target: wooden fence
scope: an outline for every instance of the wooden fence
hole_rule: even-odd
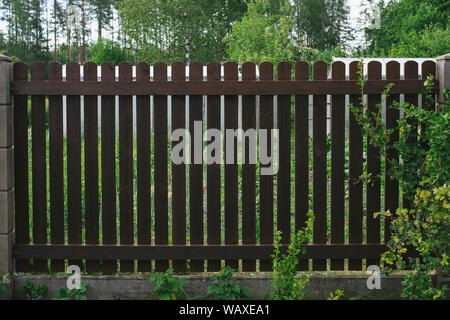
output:
[[[278,64],[275,78],[274,65],[265,62],[259,66],[260,77],[256,80],[256,64],[242,64],[242,81],[238,76],[238,64],[224,64],[224,81],[221,80],[221,65],[211,62],[207,67],[207,82],[203,77],[203,66],[199,63],[190,63],[187,76],[185,64],[172,64],[172,80],[168,81],[167,66],[161,62],[154,65],[154,80],[150,79],[150,65],[139,62],[134,81],[131,63],[122,63],[119,67],[119,81],[115,81],[115,65],[103,63],[99,82],[95,63],[83,65],[84,81],[80,81],[80,64],[68,63],[66,80],[62,81],[62,65],[51,62],[46,73],[43,63],[33,63],[29,69],[25,63],[15,63],[14,71],[15,190],[16,237],[13,253],[16,259],[16,272],[62,272],[67,263],[80,265],[88,272],[140,272],[163,271],[171,267],[178,272],[219,271],[225,264],[244,271],[270,271],[275,229],[282,231],[282,244],[288,244],[293,232],[302,227],[310,209],[315,215],[313,239],[299,265],[299,270],[362,270],[365,265],[377,264],[389,237],[389,220],[380,223],[372,214],[384,208],[393,211],[399,206],[399,184],[388,177],[389,161],[385,161],[387,168],[381,168],[382,158],[378,150],[369,143],[364,147],[364,134],[353,116],[349,113],[348,151],[345,132],[346,94],[355,106],[360,105],[361,90],[358,85],[358,62],[351,63],[349,75],[341,61],[332,65],[332,79],[328,80],[327,63],[315,62],[311,80],[308,63],[300,62],[293,67],[287,63]],[[194,121],[204,121],[206,128],[238,129],[238,113],[242,110],[242,129],[256,128],[256,95],[260,95],[259,122],[262,129],[279,128],[279,170],[276,176],[261,176],[257,166],[252,164],[234,165],[170,164],[168,127],[193,129]],[[393,83],[387,105],[404,95],[405,101],[417,105],[424,77],[435,72],[435,63],[430,61],[421,65],[422,80],[418,78],[418,63],[408,62],[405,66],[405,79],[400,79],[400,64],[393,61],[387,64],[386,79],[382,79],[381,63],[369,63],[365,91],[371,111],[380,103],[386,84]],[[327,148],[326,122],[327,112],[327,95],[331,95],[331,147]],[[313,139],[310,153],[308,113],[309,95],[313,95]],[[387,108],[385,125],[392,129],[399,118],[399,110]],[[84,96],[84,136],[81,135],[80,96]],[[115,96],[119,96],[119,131],[115,126]],[[221,96],[225,97],[224,128],[221,128]],[[133,96],[136,96],[136,137],[133,128]],[[364,172],[374,178],[366,185],[360,178]],[[203,120],[203,96],[207,96],[207,116]],[[63,136],[63,116],[67,116],[67,140]],[[172,117],[168,119],[167,104],[171,95]],[[66,99],[67,111],[63,112],[63,99]],[[387,160],[398,156],[389,152]]]

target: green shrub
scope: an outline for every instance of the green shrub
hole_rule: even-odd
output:
[[[216,276],[213,276],[209,279],[216,282],[208,287],[208,295],[213,295],[216,300],[239,300],[248,299],[248,294],[252,291],[247,287],[242,287],[236,284],[236,280],[232,278],[234,270],[227,265],[226,268],[221,271],[220,275]]]
[[[87,297],[85,296],[87,289],[87,285],[84,283],[82,283],[79,289],[73,288],[75,289],[67,289],[60,288],[58,292],[59,293],[59,297],[57,298],[53,298],[53,300],[87,300]]]
[[[312,228],[314,219],[314,215],[310,212],[308,215],[309,219],[308,219],[304,228],[299,230],[293,237],[288,247],[286,255],[281,253],[281,233],[279,230],[277,233],[274,246],[274,253],[272,256],[273,262],[272,285],[275,290],[275,292],[272,298],[275,300],[302,300],[306,294],[305,288],[308,283],[308,278],[306,274],[297,275],[298,272],[296,268],[299,262],[299,258],[300,254],[305,254],[306,248],[300,246],[304,243],[308,243],[312,237]]]
[[[25,294],[26,300],[43,300],[47,297],[48,291],[48,287],[45,285],[34,285],[31,281],[27,281],[23,284],[22,288]]]
[[[164,273],[159,273],[152,275],[150,281],[155,283],[155,294],[158,300],[175,300],[179,298],[183,294],[183,298],[187,298],[186,294],[184,293],[183,288],[187,281],[187,279],[178,279],[174,277],[174,272],[171,268]]]

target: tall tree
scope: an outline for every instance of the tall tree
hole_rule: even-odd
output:
[[[98,39],[101,39],[103,36],[103,32],[104,28],[110,26],[111,21],[113,17],[113,10],[116,0],[89,0],[91,7],[91,9],[97,21],[98,35]]]

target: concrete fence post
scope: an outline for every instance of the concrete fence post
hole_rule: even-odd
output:
[[[13,269],[12,248],[14,240],[14,148],[13,125],[13,115],[12,100],[10,92],[10,85],[13,75],[13,67],[11,58],[0,55],[0,273],[12,273]]]
[[[450,53],[449,53],[447,54],[446,54],[436,58],[437,62],[437,80],[439,81],[439,85],[440,87],[437,107],[437,111],[441,109],[444,103],[444,99],[443,92],[445,90],[450,90]]]

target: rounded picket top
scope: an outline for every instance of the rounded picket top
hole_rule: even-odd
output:
[[[422,79],[426,80],[428,76],[431,75],[435,78],[436,74],[436,64],[434,61],[428,60],[429,61],[424,61],[421,66],[421,75]]]
[[[239,68],[238,64],[235,62],[228,62],[224,64],[224,79],[227,80],[238,80],[239,75],[238,77]]]
[[[358,80],[359,78],[359,61],[354,61],[350,63],[349,70],[349,79],[352,80]]]
[[[309,80],[309,65],[307,62],[303,61],[300,61],[295,64],[295,80]]]
[[[71,62],[67,64],[66,65],[66,80],[71,81],[80,81],[80,70],[81,68],[79,63],[75,62]]]
[[[102,80],[105,81],[115,81],[115,64],[111,62],[104,62],[101,66],[101,70]]]
[[[84,81],[97,81],[97,64],[93,62],[88,62],[83,65],[83,69]]]
[[[404,77],[405,79],[414,80],[418,79],[418,63],[415,61],[407,61],[404,66]]]
[[[16,62],[13,66],[13,74],[14,80],[21,80],[25,81],[28,80],[28,64],[27,64],[23,62]]]
[[[55,62],[50,62],[48,66],[48,76],[49,80],[62,80],[62,64],[58,62],[54,61]]]
[[[191,62],[189,66],[189,80],[192,81],[203,81],[203,65],[201,62],[195,61],[196,62]]]
[[[182,62],[174,62],[171,67],[172,75],[172,81],[185,81],[186,79],[186,64]]]
[[[157,81],[166,81],[167,79],[167,64],[166,64],[162,62],[158,62],[154,64],[154,80]]]
[[[242,65],[242,80],[256,80],[256,64],[252,62],[244,62]]]
[[[273,80],[274,74],[274,67],[273,63],[266,61],[265,61],[261,63],[259,67],[260,71],[260,80]]]
[[[278,80],[291,80],[291,73],[292,67],[291,63],[284,61],[283,62],[279,62],[277,66],[277,70]]]
[[[382,64],[378,61],[372,61],[368,63],[367,79],[370,80],[380,80],[382,77]]]
[[[37,81],[44,80],[45,74],[45,65],[41,62],[35,62],[31,64],[30,70],[31,76],[31,80],[35,80]]]
[[[207,64],[207,80],[210,81],[220,81],[221,79],[221,66],[219,63],[215,62],[211,62]]]
[[[341,61],[337,61],[332,64],[332,79],[335,80],[345,80],[346,78],[346,73],[345,69],[346,67],[344,62]]]
[[[144,62],[139,62],[136,66],[136,81],[149,81],[150,79],[150,66],[148,63]]]
[[[327,63],[326,63],[322,61],[318,61],[314,63],[313,68],[313,79],[316,80],[327,80],[327,70],[328,66]]]
[[[389,80],[396,80],[400,79],[400,63],[397,61],[389,61],[386,65],[386,79]]]

